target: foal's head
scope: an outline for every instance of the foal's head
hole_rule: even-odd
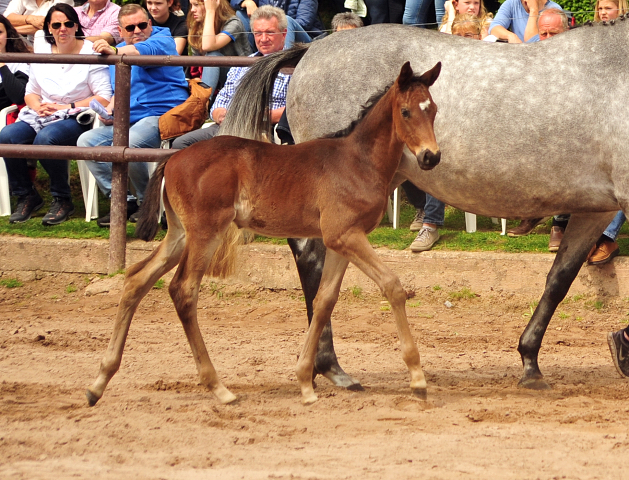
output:
[[[435,136],[433,127],[437,109],[429,92],[429,88],[438,78],[441,68],[441,62],[437,63],[432,69],[419,76],[415,76],[409,62],[405,62],[393,87],[396,91],[393,117],[396,130],[399,137],[416,156],[420,167],[427,170],[432,168],[439,163],[441,154]]]

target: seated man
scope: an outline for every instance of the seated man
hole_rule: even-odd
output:
[[[540,12],[537,23],[538,34],[530,38],[526,43],[532,43],[545,40],[564,32],[569,29],[568,18],[566,14],[563,10],[554,8],[546,8]]]
[[[180,9],[179,2],[174,0],[147,0],[146,4],[153,26],[168,28],[172,36],[175,40],[177,51],[180,55],[187,55],[187,43],[188,29],[185,16],[174,13]]]
[[[258,52],[250,56],[266,55],[283,50],[287,26],[286,16],[281,9],[267,5],[256,10],[251,17],[251,22]],[[216,135],[225,116],[233,95],[241,79],[248,69],[247,67],[232,67],[229,71],[225,86],[219,92],[210,112],[210,116],[216,123],[208,128],[196,130],[180,137],[173,142],[173,148],[184,148],[202,140],[210,139]],[[290,75],[279,73],[275,81],[271,103],[271,120],[274,125],[278,122],[284,111],[286,103],[286,97]]]
[[[489,34],[501,39],[506,40],[510,43],[520,43],[527,42],[538,33],[537,21],[540,11],[544,9],[553,8],[561,10],[561,6],[556,3],[549,0],[506,0],[499,9],[489,28]],[[512,31],[507,30],[511,28]]]
[[[74,8],[78,14],[82,27],[87,39],[94,42],[100,39],[107,41],[111,45],[115,45],[121,41],[118,23],[119,6],[109,0],[89,0],[82,6]]]
[[[73,6],[73,0],[11,0],[4,13],[4,15],[16,29],[21,34],[29,37],[32,40],[34,33],[43,29],[44,19],[51,6],[57,3],[65,3]]]
[[[181,67],[171,66],[131,66],[131,88],[129,146],[136,148],[159,148],[161,141],[158,125],[159,117],[167,111],[185,101],[189,97],[188,86]],[[103,55],[177,55],[175,43],[168,29],[152,26],[145,9],[136,4],[128,4],[121,8],[118,19],[122,36],[124,41],[118,49],[109,45],[106,40],[99,40],[94,43],[94,51]],[[77,145],[85,147],[110,146],[113,140],[113,121],[102,120],[107,126],[90,130],[79,137]],[[95,177],[99,188],[107,197],[111,196],[112,163],[108,162],[88,161],[87,166]],[[129,176],[141,203],[149,177],[147,163],[131,162],[129,166]],[[127,214],[128,218],[139,209],[135,197],[128,195]],[[99,226],[108,228],[110,219],[108,214],[97,221]],[[115,67],[110,65],[112,86],[115,78]],[[108,113],[113,113],[114,98],[107,107]]]

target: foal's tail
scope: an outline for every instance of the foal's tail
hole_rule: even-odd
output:
[[[145,192],[145,196],[139,211],[139,218],[137,223],[135,232],[137,237],[147,242],[153,240],[158,230],[159,225],[158,216],[159,212],[162,181],[164,177],[164,171],[168,158],[160,162],[157,168],[151,176]]]
[[[259,140],[263,140],[263,134],[267,134],[267,138],[272,138],[270,119],[267,113],[276,76],[282,68],[295,67],[307,51],[310,44],[297,44],[290,49],[278,52],[265,57],[255,63],[242,78],[230,103],[227,114],[221,125],[219,135],[230,135]]]

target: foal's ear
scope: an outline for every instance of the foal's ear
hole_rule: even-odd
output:
[[[441,62],[438,62],[432,69],[427,71],[417,79],[428,87],[432,86],[439,76],[441,69]]]
[[[413,71],[408,60],[402,67],[399,75],[397,80],[400,90],[404,91],[411,86],[413,79]]]

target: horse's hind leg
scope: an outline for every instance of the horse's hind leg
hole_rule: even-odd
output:
[[[94,384],[86,390],[86,395],[90,406],[94,406],[101,397],[107,385],[120,366],[124,347],[132,318],[141,300],[151,289],[159,278],[176,266],[183,250],[185,239],[181,225],[173,215],[168,232],[164,240],[150,256],[129,268],[126,276],[114,326],[112,337],[104,357],[101,362],[99,374]]]
[[[180,264],[170,285],[169,291],[190,345],[200,378],[202,384],[216,395],[220,402],[226,404],[235,401],[236,397],[222,384],[210,359],[198,325],[197,314],[198,293],[202,279],[210,264],[212,257],[220,242],[224,229],[221,229],[221,235],[210,235],[206,236],[198,232],[188,232],[186,246],[181,259]]]
[[[288,242],[295,260],[305,298],[309,326],[313,317],[313,302],[318,292],[325,260],[326,248],[321,239],[293,239],[289,238]],[[358,381],[346,373],[339,364],[334,350],[332,326],[329,318],[323,329],[318,345],[314,367],[314,376],[318,373],[329,379],[334,385],[354,391],[360,391],[364,390]]]
[[[314,303],[313,316],[297,366],[297,377],[301,387],[303,404],[309,404],[315,402],[318,398],[314,392],[312,380],[316,356],[321,335],[330,318],[332,312],[337,301],[343,277],[348,264],[347,260],[333,251],[328,249],[326,254],[324,267],[320,284]]]
[[[391,305],[397,327],[402,357],[408,368],[411,378],[410,386],[413,394],[421,398],[426,398],[427,388],[425,377],[421,367],[419,352],[411,333],[406,314],[405,307],[407,295],[395,273],[384,264],[370,245],[364,232],[358,231],[354,232],[346,232],[337,240],[324,239],[328,248],[332,248],[353,263],[379,286],[382,293]]]
[[[572,283],[576,277],[591,248],[614,216],[615,212],[590,214],[572,214],[555,260],[548,275],[543,295],[531,319],[520,338],[518,349],[521,355],[523,364],[523,375],[519,383],[522,387],[539,390],[551,388],[544,379],[538,365],[538,355],[545,332],[558,304],[564,299]]]

